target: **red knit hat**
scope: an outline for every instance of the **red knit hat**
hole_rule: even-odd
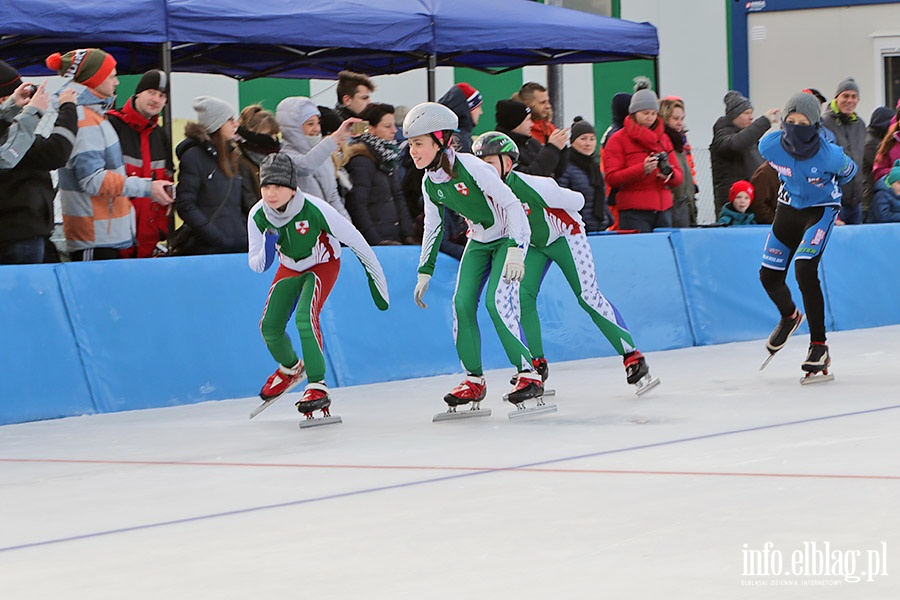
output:
[[[73,50],[64,54],[55,53],[46,58],[45,65],[52,70],[57,71],[59,75],[93,89],[107,79],[117,65],[116,60],[103,50],[95,48]]]
[[[483,101],[481,93],[466,82],[461,82],[456,84],[456,85],[463,93],[466,99],[469,110],[473,110],[482,104]]]
[[[740,180],[733,183],[729,191],[729,201],[733,202],[739,192],[746,192],[750,199],[750,203],[752,204],[754,197],[754,188],[752,184],[745,180]]]

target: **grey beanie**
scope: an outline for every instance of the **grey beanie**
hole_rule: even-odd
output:
[[[836,97],[845,91],[851,91],[855,92],[859,95],[860,89],[857,83],[853,77],[847,77],[838,84],[837,89],[835,93],[835,97]]]
[[[752,104],[748,98],[744,96],[739,92],[734,90],[731,90],[726,93],[723,100],[725,104],[725,117],[729,119],[733,120],[745,111],[753,108]]]
[[[782,116],[785,120],[791,113],[798,113],[804,115],[809,121],[811,125],[817,124],[821,116],[820,109],[820,104],[815,96],[806,92],[799,92],[790,97],[783,110]]]
[[[629,106],[629,115],[644,110],[651,110],[658,111],[659,107],[657,95],[652,90],[644,88],[637,91],[632,95]]]
[[[207,133],[211,134],[218,130],[230,119],[235,118],[237,113],[232,106],[220,99],[208,96],[198,96],[193,101],[193,107],[198,116],[198,123]]]
[[[268,185],[277,185],[294,189],[298,187],[297,177],[293,163],[289,155],[281,152],[266,155],[260,163],[259,173],[260,181],[260,187]]]

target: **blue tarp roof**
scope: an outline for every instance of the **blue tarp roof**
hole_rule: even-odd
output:
[[[611,61],[658,55],[659,46],[655,27],[521,0],[210,0],[130,0],[126,2],[87,0],[4,0],[0,9],[0,56],[27,74],[47,74],[42,60],[50,53],[95,44],[116,55],[121,73],[136,73],[161,65],[160,43],[172,42],[172,70],[217,73],[243,78],[266,76],[332,78],[341,70],[347,68],[373,75],[402,72],[427,65],[429,55],[436,54],[438,65],[464,66],[480,69],[502,69],[538,64]]]

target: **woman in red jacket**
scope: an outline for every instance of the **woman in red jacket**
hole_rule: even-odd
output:
[[[616,203],[619,213],[618,229],[648,232],[656,228],[672,226],[671,209],[673,202],[670,189],[679,186],[682,182],[683,176],[670,139],[665,133],[665,127],[658,115],[658,99],[651,89],[640,89],[633,95],[629,107],[629,115],[625,120],[623,128],[611,136],[604,150],[604,175],[609,186],[616,189]]]

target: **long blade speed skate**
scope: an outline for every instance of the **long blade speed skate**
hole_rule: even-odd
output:
[[[269,377],[266,383],[260,393],[263,403],[251,412],[249,418],[252,419],[262,412],[301,383],[306,377],[305,365],[301,359],[291,372],[284,371],[284,367],[280,367],[273,375]]]
[[[299,427],[304,428],[341,423],[342,421],[341,417],[330,415],[330,408],[331,402],[326,385],[320,382],[312,382],[308,384],[301,400],[295,403],[298,411],[305,415],[306,420],[300,422]],[[316,418],[313,413],[318,410],[322,412],[322,417]]]
[[[834,379],[834,375],[829,372],[830,362],[830,357],[827,344],[814,342],[810,344],[808,355],[801,368],[805,373],[804,377],[800,379],[800,383],[804,385],[815,383],[820,383],[830,381]]]
[[[761,371],[766,368],[778,351],[782,349],[789,339],[801,325],[805,319],[805,315],[796,310],[792,316],[782,318],[779,323],[770,335],[766,345],[769,355],[758,368]]]

